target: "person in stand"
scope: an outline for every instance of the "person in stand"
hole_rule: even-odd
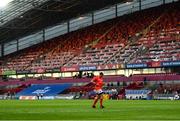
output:
[[[43,94],[40,94],[41,99],[43,99]]]
[[[92,107],[92,108],[96,108],[96,104],[98,101],[99,99],[100,101],[100,108],[104,108],[103,103],[103,93],[102,88],[104,84],[103,79],[103,73],[102,72],[98,74],[100,75],[95,77],[90,81],[94,84],[94,90],[96,94],[95,99],[94,97],[94,101]]]
[[[36,94],[38,101],[40,98],[40,94],[38,93]]]

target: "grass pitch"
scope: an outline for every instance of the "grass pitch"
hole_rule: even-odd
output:
[[[96,109],[91,109],[92,100],[38,100],[32,101],[10,100],[1,100],[0,103],[0,120],[19,120],[17,121],[24,120],[70,120],[72,121],[77,120],[75,121],[82,120],[102,120],[138,120],[136,121],[145,120],[178,120],[180,121],[180,101],[170,101],[156,100],[152,101],[140,100],[108,100],[104,101],[105,109],[100,109],[99,106],[99,102]]]

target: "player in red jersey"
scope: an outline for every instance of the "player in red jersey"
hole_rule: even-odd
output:
[[[102,88],[104,84],[103,81],[103,73],[102,72],[99,74],[100,75],[95,77],[90,81],[95,85],[94,90],[96,93],[96,95],[94,99],[94,104],[93,102],[92,108],[96,108],[96,104],[100,98],[100,108],[104,108],[103,103],[103,93]]]

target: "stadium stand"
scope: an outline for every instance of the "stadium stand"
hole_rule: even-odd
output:
[[[31,70],[39,68],[56,68],[60,67],[64,65],[68,66],[77,65],[95,65],[107,63],[126,63],[135,58],[137,58],[132,61],[137,62],[143,61],[144,62],[158,60],[175,60],[179,59],[179,51],[174,51],[179,48],[179,37],[177,37],[179,32],[179,28],[177,27],[179,18],[179,9],[178,4],[170,4],[159,7],[149,9],[138,12],[111,20],[83,29],[58,37],[52,40],[47,41],[33,47],[24,50],[16,56],[12,57],[6,56],[8,57],[6,65],[2,68],[7,69],[22,70],[31,69]],[[140,51],[145,49],[146,50],[145,54],[137,55]],[[165,22],[163,19],[167,18]],[[169,55],[173,54],[173,56]]]
[[[179,2],[177,2],[137,12],[122,16],[117,18],[93,25],[92,26],[75,31],[69,33],[52,39],[41,43],[20,51],[16,53],[5,56],[3,59],[8,61],[1,62],[3,63],[3,70],[13,70],[17,71],[22,70],[30,70],[34,74],[32,70],[45,69],[58,69],[60,72],[60,67],[84,66],[114,64],[124,64],[124,66],[133,63],[145,63],[158,62],[160,63],[166,61],[180,61],[180,28],[179,24],[180,18],[180,13]],[[180,74],[177,72],[149,74],[130,74],[128,71],[129,76],[127,77],[123,75],[104,75],[104,83],[120,83],[121,87],[113,86],[109,88],[118,88],[118,95],[124,97],[127,90],[132,90],[132,94],[136,90],[148,88],[149,85],[145,85],[145,83],[159,84],[153,91],[153,93],[163,94],[167,92],[172,94],[174,92],[178,90],[178,94],[180,86],[176,84],[176,81],[180,80]],[[6,81],[0,81],[0,86],[5,86],[13,85],[14,87],[0,89],[0,94],[17,93],[22,96],[23,94],[19,92],[26,88],[30,89],[34,87],[28,87],[27,85],[37,84],[41,85],[48,84],[66,84],[72,83],[76,86],[61,89],[62,92],[66,89],[69,93],[80,92],[88,92],[93,90],[92,86],[88,84],[92,77],[67,77],[69,78],[63,77],[54,78],[56,77],[42,78],[25,78],[24,80],[16,79],[10,79]],[[166,82],[175,83],[174,85],[160,85],[161,82],[165,83]],[[140,91],[139,90],[138,94],[145,93]],[[77,86],[78,84],[84,85],[86,86]],[[120,69],[127,69],[125,66]],[[61,91],[58,90],[56,94],[57,94]],[[122,83],[128,83],[125,85]],[[77,72],[82,70],[78,70]]]
[[[5,85],[3,86],[12,85],[16,85],[20,84],[18,85],[25,84],[25,85],[32,84],[50,84],[57,83],[55,84],[62,83],[85,83],[90,82],[91,78],[80,78],[76,79],[72,78],[62,78],[57,80],[53,79],[47,79],[41,80],[33,79],[29,79],[26,81],[20,81],[19,79],[7,81],[7,82],[0,81],[0,85],[2,86]],[[118,75],[116,76],[106,76],[104,79],[105,82],[110,82],[108,81],[116,82],[120,80],[128,81],[128,78],[122,75]]]
[[[159,61],[179,60],[179,40],[179,27],[177,27],[179,15],[179,10],[178,6],[175,5],[173,9],[169,6],[168,10],[163,12],[159,15],[159,19],[156,19],[143,33],[143,37],[139,39],[135,42],[126,47],[123,51],[121,51],[114,56],[110,61],[115,62],[120,62],[124,63],[131,62],[140,62]],[[158,10],[156,11],[150,11],[154,14],[158,14]],[[120,57],[122,58],[120,61]]]
[[[173,94],[178,93],[179,95],[180,91],[180,85],[178,84],[164,84],[160,83],[156,89],[154,90],[154,94]]]
[[[163,14],[163,11],[157,10],[161,8],[155,8],[157,9],[146,10],[140,13],[134,13],[131,15],[125,16],[121,18],[118,19],[120,19],[116,25],[107,33],[103,37],[99,39],[98,43],[94,46],[92,47],[96,47],[93,49],[97,50],[96,54],[93,55],[96,57],[88,58],[86,58],[91,56],[92,55],[89,56],[89,51],[88,51],[84,53],[84,52],[66,64],[67,66],[72,65],[75,63],[79,62],[84,65],[92,64],[96,65],[97,64],[104,64],[105,62],[110,63],[124,63],[128,60],[125,58],[130,58],[128,57],[139,49],[137,48],[141,48],[142,46],[141,44],[135,45],[127,44],[130,43],[130,40],[142,31],[151,25],[159,17]],[[113,52],[109,54],[107,48],[106,46],[110,44],[114,43],[119,44],[120,48],[113,47],[114,51]],[[101,49],[105,49],[106,50],[99,51],[98,50],[99,47],[101,47]],[[100,56],[96,55],[99,54],[100,54]],[[103,52],[101,55],[101,52],[104,51]],[[106,61],[110,60],[109,61],[109,62]]]
[[[132,81],[144,81],[145,77],[147,81],[168,81],[179,80],[180,79],[180,75],[175,73],[168,73],[170,74],[166,73],[164,74],[162,73],[158,74],[137,74],[133,75],[130,77]]]
[[[24,85],[22,85],[15,87],[6,87],[2,88],[1,86],[0,94],[5,94],[10,93],[11,94],[15,94],[19,92],[28,87],[29,86],[22,84]],[[15,84],[14,86],[16,86]]]

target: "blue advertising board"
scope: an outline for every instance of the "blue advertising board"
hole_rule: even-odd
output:
[[[180,66],[180,61],[169,61],[167,62],[163,62],[160,64],[164,67],[179,66]]]
[[[70,87],[71,87],[72,84],[60,84],[46,85],[43,84],[39,85],[32,85],[32,86],[25,89],[18,93],[17,94],[16,96],[35,96],[39,95],[48,96],[55,96],[57,95],[66,89]]]
[[[81,71],[86,71],[97,70],[97,67],[95,66],[80,66],[79,69]]]
[[[145,68],[149,66],[145,63],[135,63],[133,64],[128,64],[127,63],[126,68]]]

